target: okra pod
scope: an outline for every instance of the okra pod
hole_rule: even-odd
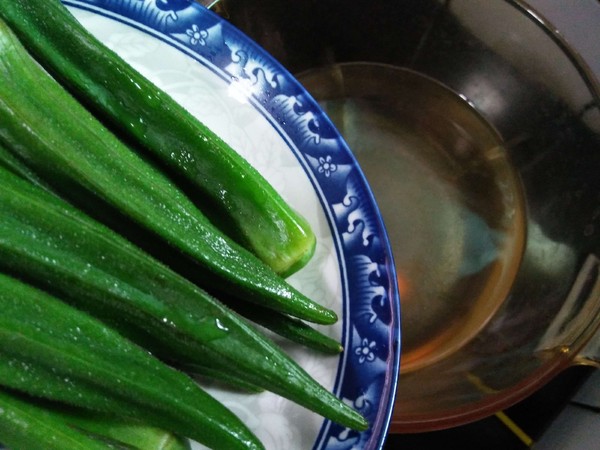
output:
[[[99,440],[124,446],[129,450],[191,450],[191,444],[189,440],[155,427],[133,420],[122,419],[109,414],[65,406],[65,405],[52,404],[47,406],[46,410],[52,415],[62,420],[72,428],[82,431]]]
[[[205,284],[245,300],[249,300],[305,320],[325,324],[334,323],[337,319],[335,312],[311,300],[294,288],[253,255],[220,232],[170,180],[167,176],[136,154],[100,123],[36,63],[5,24],[0,22],[0,142],[54,190],[93,214],[104,210],[111,221],[116,216],[127,222],[131,221],[150,233],[155,240],[163,242],[190,258]],[[3,2],[0,12],[5,9],[13,2]]]
[[[335,355],[342,352],[343,348],[338,341],[326,335],[302,321],[268,309],[255,305],[249,305],[246,303],[220,297],[225,304],[244,317],[253,322],[290,341],[294,342],[308,348],[327,354]]]
[[[148,152],[184,180],[214,222],[229,230],[231,235],[279,273],[287,276],[305,265],[313,254],[316,240],[308,223],[288,205],[266,180],[244,159],[215,134],[176,102],[90,34],[58,0],[11,0],[0,7],[0,17],[4,18],[45,68],[77,97],[115,129],[137,143],[136,148]]]
[[[116,450],[114,446],[95,439],[72,427],[63,420],[19,395],[0,389],[0,442],[14,450],[98,450],[106,450],[111,449]]]
[[[0,146],[0,166],[25,179],[36,185],[50,191],[50,189],[46,184],[21,161],[13,154],[1,145]]]
[[[15,391],[0,388],[0,442],[13,450],[110,450],[190,450],[190,442],[171,433],[131,420],[123,420],[110,415],[82,409],[25,395]]]
[[[312,349],[327,353],[335,354],[342,352],[342,347],[338,342],[319,332],[305,323],[299,320],[257,305],[248,306],[241,302],[232,300],[227,304],[243,316],[283,337]],[[23,178],[49,191],[50,189],[18,159],[0,145],[0,165]],[[233,384],[243,389],[255,390],[257,388],[244,385],[243,381],[232,379],[229,374],[218,371],[214,373],[202,373],[210,378],[221,379],[225,377],[229,383]]]
[[[220,403],[201,389],[191,378],[166,365],[97,320],[49,295],[14,278],[0,274],[0,385],[37,396],[123,417],[130,417],[195,440],[213,449],[262,449],[262,445],[238,418]]]
[[[368,425],[360,415],[315,381],[288,356],[247,322],[201,289],[154,259],[108,228],[93,220],[67,203],[9,172],[0,168],[0,252],[0,269],[16,274],[120,329],[126,335],[133,336],[140,345],[149,344],[152,350],[158,349],[164,358],[228,373],[232,378],[272,391],[345,426],[362,430]]]

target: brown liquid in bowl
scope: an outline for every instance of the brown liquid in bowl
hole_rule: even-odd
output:
[[[437,82],[415,72],[381,64],[354,63],[337,65],[300,74],[297,78],[319,102],[347,142],[360,164],[374,193],[384,219],[395,257],[401,298],[402,333],[402,373],[413,371],[441,360],[462,347],[478,333],[505,300],[509,292],[523,252],[525,231],[524,201],[518,175],[511,165],[498,133],[461,97]]]

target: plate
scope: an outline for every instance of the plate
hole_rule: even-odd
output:
[[[400,348],[399,301],[392,254],[374,198],[351,152],[320,108],[295,79],[263,50],[222,18],[190,0],[69,0],[63,2],[86,28],[223,138],[265,176],[290,204],[306,217],[313,227],[318,240],[315,256],[307,266],[289,278],[290,283],[315,300],[337,311],[342,319],[334,326],[321,329],[342,342],[345,350],[340,357],[322,356],[280,341],[287,352],[316,379],[363,414],[372,426],[363,433],[349,431],[271,393],[252,395],[235,393],[210,384],[204,386],[243,420],[270,450],[333,450],[381,448],[390,419],[398,373]],[[195,443],[193,449],[203,448]]]

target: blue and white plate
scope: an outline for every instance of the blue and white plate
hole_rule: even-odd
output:
[[[308,266],[290,278],[291,283],[310,297],[336,310],[342,319],[338,325],[322,329],[343,343],[345,351],[340,357],[323,356],[282,342],[287,351],[316,379],[366,416],[372,426],[367,432],[358,433],[345,429],[271,393],[253,395],[234,393],[210,385],[206,388],[240,417],[270,450],[325,450],[377,449],[382,446],[391,413],[398,373],[400,346],[398,293],[390,248],[374,199],[352,154],[316,103],[286,70],[254,43],[223,19],[190,0],[63,0],[71,11],[91,32],[179,102],[247,158],[313,226],[318,240],[315,256]]]

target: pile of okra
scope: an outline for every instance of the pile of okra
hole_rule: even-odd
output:
[[[0,4],[0,308],[0,441],[12,449],[183,449],[195,441],[215,450],[260,449],[264,446],[236,415],[204,390],[198,379],[214,380],[251,395],[268,389],[342,426],[361,432],[369,426],[363,417],[314,380],[269,337],[265,329],[316,352],[338,354],[342,347],[310,324],[331,325],[338,320],[335,312],[306,297],[286,281],[286,277],[304,267],[314,254],[316,240],[310,226],[247,161],[189,113],[86,31],[58,0],[2,0]]]

